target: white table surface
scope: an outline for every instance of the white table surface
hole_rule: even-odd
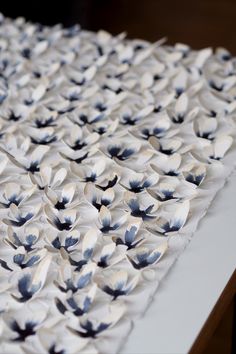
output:
[[[217,195],[206,215],[201,222],[193,238],[159,286],[153,302],[147,311],[144,317],[137,321],[126,343],[121,351],[121,354],[187,354],[190,349],[236,267],[236,173],[234,173],[224,187]]]

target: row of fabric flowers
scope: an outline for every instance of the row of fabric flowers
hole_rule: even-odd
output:
[[[57,105],[61,108],[57,111],[60,113],[67,113],[76,108],[77,103],[71,106],[68,102],[86,100],[95,94],[99,87],[89,87],[90,93],[85,95],[85,97],[81,96],[81,79],[83,83],[94,79],[97,68],[91,65],[91,67],[87,68],[83,78],[78,80],[78,83],[75,79],[71,86],[63,88],[60,81],[55,83],[56,87],[48,87],[43,84],[36,85],[36,87],[30,87],[26,88],[30,81],[30,76],[23,76],[16,85],[17,89],[17,96],[21,90],[22,85],[22,97],[18,103],[23,105],[23,107],[18,105],[17,112],[9,112],[9,119],[15,121],[20,119],[32,110],[26,107],[41,103],[45,95],[47,97],[51,88],[56,90],[59,88],[66,91],[57,100]],[[191,71],[188,67],[183,70],[181,63],[180,68],[180,72],[177,76],[169,77],[165,85],[160,88],[168,90],[169,79],[175,81],[177,86],[174,85],[174,92],[164,96],[158,100],[158,104],[154,105],[155,112],[159,112],[170,104],[176,93],[178,98],[176,106],[176,111],[173,115],[173,121],[176,123],[182,123],[184,119],[187,102],[186,95],[182,92],[186,91],[191,95],[197,94],[204,86],[204,80],[198,72],[200,83],[195,79],[196,83],[187,88],[187,75],[191,76]],[[102,82],[102,88],[105,84],[106,88],[102,95],[98,95],[91,106],[98,111],[98,115],[91,120],[95,122],[103,116],[110,113],[111,106],[115,105],[125,98],[124,92],[114,93],[112,89],[106,82]],[[233,70],[226,70],[224,74],[224,80],[221,72],[217,76],[215,71],[209,73],[213,76],[209,78],[209,88],[218,95],[219,92],[224,91],[230,94],[231,89],[235,86],[235,75]],[[158,74],[165,78],[165,70],[168,70],[170,65],[175,66],[181,60],[183,55],[190,55],[188,50],[184,53],[176,49],[178,53],[166,53],[165,62],[169,57],[168,65],[160,64],[158,67]],[[200,70],[211,56],[211,50],[203,50],[193,61],[195,69]],[[217,116],[216,108],[219,106],[219,99],[217,105],[217,97],[212,96],[210,100],[203,100],[206,112],[211,116]],[[155,80],[149,77],[147,72],[141,77],[141,84],[142,88],[152,90],[152,85]],[[126,112],[122,118],[124,124],[132,125],[137,123],[142,115],[130,117]],[[226,112],[230,111],[234,105],[232,101],[232,96],[229,101],[221,102],[225,107]],[[7,89],[7,93],[2,95],[2,102],[7,104],[8,93],[11,98],[11,90]],[[145,95],[146,91],[141,92],[136,88],[138,95]],[[226,53],[222,52],[219,58],[221,59],[226,57]],[[85,115],[83,113],[80,124],[84,124]],[[132,66],[127,65],[125,70],[133,70]],[[16,93],[13,84],[13,96],[15,99]],[[153,94],[159,93],[156,88],[153,88]],[[124,63],[132,58],[124,58]],[[8,66],[6,63],[4,69],[8,71]],[[136,74],[137,78],[133,81],[139,80],[139,75]],[[76,76],[76,69],[72,76]],[[109,102],[104,101],[103,94],[105,98]],[[27,40],[27,34],[23,39]],[[35,63],[37,56],[33,58]],[[13,69],[12,73],[13,77],[15,73]],[[120,76],[118,81],[123,80]],[[148,56],[143,58],[148,60]],[[162,48],[161,53],[165,52]],[[106,79],[109,84],[109,78]],[[49,60],[46,56],[45,60]],[[81,101],[79,105],[81,109]],[[26,112],[18,112],[22,110]],[[21,40],[23,35],[20,35]],[[39,45],[42,45],[41,40]],[[123,49],[125,52],[126,46]],[[64,73],[67,77],[67,72]],[[104,45],[108,43],[105,41]],[[132,44],[128,44],[130,45],[132,49]],[[51,139],[47,142],[50,143]],[[145,48],[142,50],[145,52]],[[157,66],[153,64],[155,68]],[[21,67],[18,69],[21,71]],[[150,79],[152,83],[150,85]],[[227,65],[229,65],[227,60]]]
[[[93,34],[94,39],[90,45],[83,41],[83,32],[77,31],[73,31],[73,38],[74,47],[71,48],[71,41],[67,40],[63,42],[69,51],[68,62],[64,50],[58,49],[58,53],[61,57],[61,64],[70,63],[74,61],[76,53],[83,47],[90,51],[91,61],[97,56],[103,57],[108,54],[112,53],[111,59],[116,53],[121,64],[140,64],[142,60],[148,59],[155,49],[155,45],[151,45],[143,41],[138,47],[135,41],[129,41],[125,46],[122,42],[123,38],[122,36],[113,37],[102,31],[95,35]],[[57,42],[61,45],[62,36],[67,36],[67,30],[57,30],[49,34],[47,30],[44,37],[42,27],[39,32],[38,34],[38,26],[30,25],[20,23],[18,34],[16,30],[18,24],[16,21],[12,27],[12,41],[20,40],[21,46],[15,47],[14,54],[19,53],[24,60],[28,60],[32,58],[35,62],[39,56],[45,56],[45,61],[52,61],[51,57],[45,54],[52,46],[55,53],[57,48],[55,44]],[[163,61],[171,65],[175,64],[191,55],[190,47],[182,45],[177,45],[175,49],[176,52],[160,51]],[[198,56],[192,59],[196,69],[200,70],[211,55],[212,51],[208,49],[199,52]],[[227,82],[218,82],[223,78],[219,76],[216,80],[209,80],[210,87],[218,92],[226,90],[228,86]],[[217,58],[223,62],[228,62],[232,58],[227,51],[220,49]],[[2,45],[1,47],[3,51],[11,50],[11,46],[8,42],[11,38],[8,33],[6,40],[2,39]],[[5,37],[4,22],[2,22],[2,36]],[[184,87],[177,87],[179,93]],[[9,31],[11,25],[8,22],[7,27]],[[25,32],[22,36],[22,30],[25,26]],[[164,70],[168,65],[162,65]],[[25,41],[25,48],[21,48]],[[84,50],[83,55],[86,56],[86,50]],[[159,75],[163,73],[160,68]],[[229,77],[230,85],[232,79]],[[81,37],[82,44],[79,42]],[[85,40],[89,37],[85,36]],[[189,75],[192,74],[190,70]],[[151,82],[146,79],[145,81]],[[33,50],[30,48],[33,46]]]

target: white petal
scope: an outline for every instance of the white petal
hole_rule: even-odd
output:
[[[163,242],[163,243],[152,251],[148,257],[149,258],[150,256],[150,258],[154,256],[156,254],[160,254],[160,255],[157,259],[153,264],[154,264],[158,263],[163,256],[166,252],[168,248],[168,244],[167,242]]]
[[[153,185],[157,184],[157,183],[159,180],[159,175],[155,173],[154,173],[150,175],[149,175],[147,179],[146,178],[146,182],[148,182],[149,186],[153,186]]]
[[[93,172],[96,173],[97,176],[100,176],[103,172],[105,170],[106,164],[105,159],[101,159],[100,161],[96,162],[94,166],[93,167]]]
[[[187,200],[182,203],[180,203],[176,210],[174,215],[172,219],[171,217],[170,223],[170,227],[172,227],[177,224],[178,226],[179,224],[181,229],[184,225],[187,219],[189,212],[190,205],[189,200]]]
[[[231,146],[233,142],[233,138],[230,136],[222,136],[215,139],[214,148],[214,156],[217,158],[223,158],[225,154]]]
[[[154,136],[151,136],[148,140],[148,141],[152,146],[155,150],[159,151],[160,148],[160,144],[159,139]]]
[[[204,133],[208,133],[215,132],[215,131],[217,127],[217,120],[213,118],[204,118],[200,120],[199,121],[199,131],[201,136]]]
[[[47,197],[51,202],[54,206],[57,203],[58,199],[57,195],[55,191],[48,187],[45,188],[45,193]]]
[[[65,179],[67,175],[67,170],[64,168],[60,168],[62,169],[57,170],[54,176],[53,180],[51,184],[51,186],[55,188],[56,187],[60,185]]]
[[[188,78],[186,70],[182,69],[181,71],[180,69],[178,73],[173,80],[173,85],[176,90],[178,89],[182,89],[185,90],[187,81],[187,76]]]
[[[40,284],[40,289],[42,288],[46,280],[46,279],[48,272],[49,267],[52,259],[52,255],[50,254],[48,254],[40,263],[36,269],[35,272],[35,274],[32,280],[32,285],[36,285]]]
[[[110,33],[104,30],[99,30],[97,34],[97,39],[99,43],[103,45],[107,44],[112,37]]]
[[[180,166],[181,162],[181,155],[177,153],[175,153],[172,155],[167,157],[166,164],[163,166],[165,171],[167,172],[172,171],[177,171]]]
[[[115,194],[113,189],[111,188],[107,189],[103,194],[102,197],[103,201],[104,199],[112,202],[114,200]]]
[[[45,146],[41,145],[39,146],[32,152],[31,157],[31,161],[36,161],[40,162],[45,154],[47,153],[50,148],[49,146]]]
[[[141,78],[141,88],[144,89],[150,88],[153,84],[154,80],[153,79],[153,74],[152,76],[150,72],[146,72]]]
[[[96,66],[92,66],[90,67],[86,70],[85,71],[83,74],[85,78],[86,81],[88,81],[92,80],[95,75],[97,70]]]
[[[99,134],[95,132],[96,133],[89,134],[86,138],[86,142],[88,145],[92,145],[94,143],[100,138]]]
[[[0,164],[0,173],[1,175],[4,170],[8,162],[8,161],[7,157],[3,156],[5,157],[1,157]]]
[[[149,48],[144,49],[139,52],[138,53],[134,59],[133,62],[134,65],[138,65],[151,55],[151,52],[152,54],[154,48],[153,47],[149,47]]]
[[[114,272],[110,278],[109,282],[110,282],[112,289],[118,289],[120,286],[121,290],[123,288],[125,288],[127,281],[128,277],[128,273],[124,270],[119,270],[121,271]]]
[[[38,42],[34,48],[34,53],[37,55],[39,55],[45,51],[48,47],[48,42],[47,40],[43,40],[39,42]]]
[[[126,291],[127,289],[129,293],[130,292],[136,287],[140,280],[140,276],[141,278],[140,274],[137,274],[137,275],[132,278],[132,279],[128,284],[126,288]]]
[[[82,139],[83,133],[82,129],[77,125],[74,125],[72,130],[71,137],[72,138],[72,142],[76,142],[74,141],[78,140]]]
[[[14,195],[18,196],[20,192],[20,188],[19,184],[13,183],[7,183],[7,184],[5,188],[5,194],[8,201],[13,195],[14,197]]]
[[[100,210],[99,217],[101,221],[106,220],[110,223],[111,223],[111,214],[109,210],[109,209],[104,206],[102,206]]]
[[[33,92],[32,97],[33,101],[37,101],[41,99],[45,93],[46,91],[46,87],[43,85],[39,85]]]
[[[212,50],[211,48],[207,48],[199,51],[195,60],[195,66],[198,68],[202,68],[202,67],[206,61],[212,54]]]
[[[83,254],[87,251],[85,250],[93,250],[96,244],[98,236],[97,231],[96,229],[90,229],[84,236],[82,244],[82,252]]]
[[[113,242],[111,243],[110,243],[106,245],[103,247],[100,255],[100,259],[106,256],[108,256],[109,259],[114,252],[116,248],[116,244]]]
[[[182,93],[177,100],[176,103],[175,107],[175,111],[177,115],[184,115],[187,109],[188,105],[188,95],[187,97],[186,93]]]
[[[63,198],[61,199],[66,198],[68,200],[68,204],[71,203],[75,193],[76,184],[74,183],[70,183],[68,184],[63,188],[61,197]]]
[[[70,210],[66,210],[63,212],[63,216],[64,220],[68,218],[70,219],[73,224],[76,220],[76,217],[78,222],[78,218],[76,210],[72,209]]]
[[[52,168],[48,166],[44,165],[42,165],[40,169],[40,171],[44,185],[49,185],[51,178],[52,172]]]

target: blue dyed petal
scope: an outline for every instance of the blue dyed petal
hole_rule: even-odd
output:
[[[34,256],[33,256],[27,261],[26,266],[29,267],[33,266],[40,258],[40,256],[36,255]]]
[[[30,234],[26,236],[26,242],[27,244],[32,246],[36,241],[37,239],[38,238],[34,235]]]
[[[71,236],[67,238],[66,237],[65,243],[65,247],[68,248],[73,246],[78,242],[78,238],[74,238]]]
[[[139,263],[141,263],[146,260],[148,256],[148,252],[143,252],[145,253],[138,253],[136,256],[137,259]]]
[[[52,243],[53,247],[57,249],[60,249],[61,247],[61,243],[58,236],[52,241]]]
[[[77,284],[77,288],[80,289],[81,289],[88,285],[92,276],[92,272],[91,272],[87,273],[87,274],[80,277]]]
[[[23,263],[25,256],[24,254],[18,254],[14,256],[13,259],[14,263],[19,264],[17,265],[21,265]]]
[[[83,254],[85,260],[89,260],[92,256],[93,252],[93,248],[89,248],[91,249],[86,249],[84,253]]]
[[[84,313],[88,312],[91,305],[91,300],[87,295],[86,297],[83,304],[83,309]]]
[[[125,243],[128,244],[132,244],[133,240],[134,241],[137,230],[137,227],[135,226],[133,226],[129,229],[131,230],[126,230],[125,235]]]
[[[148,256],[147,259],[148,263],[151,264],[155,263],[161,255],[161,254],[160,252],[157,252],[153,253],[154,254]]]
[[[98,334],[99,333],[107,329],[112,324],[110,323],[100,323],[100,324],[97,329]]]
[[[128,159],[133,153],[134,155],[134,150],[130,148],[126,148],[128,149],[124,149],[124,151],[122,153],[122,159],[125,160],[123,159]]]

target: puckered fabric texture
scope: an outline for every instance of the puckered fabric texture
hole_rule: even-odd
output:
[[[197,51],[184,44],[164,45],[164,39],[152,44],[143,40],[127,40],[124,33],[114,37],[103,30],[96,33],[81,30],[78,25],[64,30],[60,25],[49,27],[27,22],[22,18],[11,20],[0,15],[0,211],[1,215],[0,260],[0,352],[6,354],[62,354],[93,353],[114,354],[118,352],[137,317],[142,315],[151,302],[160,282],[189,241],[199,221],[205,214],[217,191],[222,187],[233,169],[236,155],[235,143],[236,89],[236,60],[222,47],[213,52],[210,48]]]

